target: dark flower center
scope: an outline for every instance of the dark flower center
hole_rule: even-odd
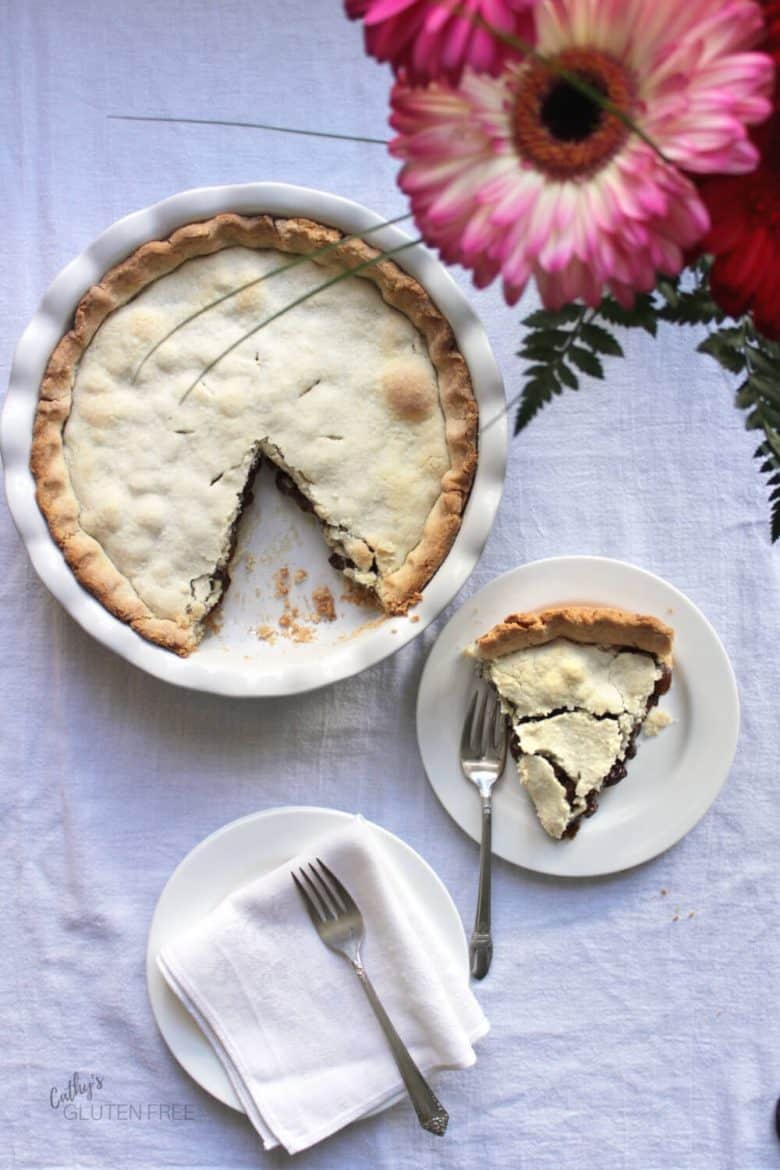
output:
[[[537,169],[558,180],[587,178],[605,166],[622,147],[628,135],[628,127],[615,110],[632,117],[636,106],[636,95],[633,77],[624,65],[598,50],[573,48],[561,52],[550,63],[532,62],[519,73],[513,108],[514,142],[520,156]],[[550,66],[557,66],[580,80],[610,103],[609,110]]]
[[[602,119],[602,109],[597,102],[576,89],[569,81],[559,80],[550,90],[541,103],[540,116],[542,122],[554,137],[563,142],[582,142],[596,131]],[[583,79],[588,81],[602,92],[601,88],[595,83],[595,79]]]

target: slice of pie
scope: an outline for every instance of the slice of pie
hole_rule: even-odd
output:
[[[469,372],[448,324],[419,283],[364,243],[307,220],[224,214],[144,245],[85,293],[72,326],[52,355],[41,387],[31,462],[40,507],[76,576],[108,609],[149,640],[187,655],[204,634],[204,620],[225,592],[238,521],[261,459],[277,467],[280,485],[318,518],[334,565],[373,594],[387,614],[404,614],[443,561],[458,530],[476,467],[476,412]]]
[[[481,671],[497,691],[511,728],[511,746],[521,781],[532,800],[542,826],[551,838],[574,837],[583,818],[595,813],[601,789],[618,783],[626,774],[626,761],[635,755],[637,737],[649,713],[671,684],[673,630],[655,618],[618,609],[589,606],[557,606],[534,612],[512,614],[479,639],[471,652],[479,659]]]

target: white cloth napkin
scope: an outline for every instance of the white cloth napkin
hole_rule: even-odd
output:
[[[347,825],[314,841],[304,854],[235,892],[195,927],[164,948],[157,959],[164,978],[210,1039],[247,1114],[268,1149],[280,1144],[290,1153],[305,1149],[370,1111],[390,1105],[404,1090],[390,1050],[356,977],[345,959],[327,949],[316,934],[290,876],[291,870],[319,856],[338,875],[361,908],[366,930],[362,953],[366,969],[395,1026],[422,1071],[468,1067],[476,1060],[472,1045],[490,1027],[468,986],[466,968],[452,956],[439,928],[385,848],[376,829],[358,816]]]

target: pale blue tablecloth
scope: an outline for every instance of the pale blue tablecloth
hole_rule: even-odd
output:
[[[307,1170],[436,1170],[444,1166],[498,1170],[762,1170],[780,1161],[771,1115],[780,1087],[777,873],[778,842],[778,552],[769,546],[766,498],[727,381],[707,359],[692,357],[693,335],[664,330],[659,341],[628,337],[629,362],[610,364],[609,380],[555,403],[513,446],[504,502],[486,552],[462,597],[517,563],[552,554],[584,552],[619,556],[655,571],[689,594],[716,626],[735,664],[743,703],[742,735],[731,781],[702,823],[668,855],[620,877],[564,884],[498,864],[495,875],[497,959],[479,994],[493,1027],[473,1071],[450,1075],[441,1087],[454,1120],[444,1143],[425,1136],[405,1106],[355,1126],[296,1159]],[[144,985],[144,943],[155,899],[173,867],[199,839],[229,819],[282,802],[354,808],[403,836],[438,869],[467,920],[473,912],[476,848],[453,825],[424,780],[414,740],[413,709],[421,666],[443,619],[402,652],[358,678],[293,701],[232,702],[172,689],[125,665],[79,630],[39,584],[5,509],[0,510],[2,874],[0,1163],[17,1168],[180,1167],[215,1170],[286,1164],[285,1154],[265,1155],[246,1121],[203,1094],[172,1059],[153,1022]],[[0,374],[5,382],[15,341],[56,271],[119,215],[191,186],[263,179],[285,180],[338,191],[391,216],[405,207],[394,185],[395,166],[382,148],[232,128],[111,121],[108,114],[151,114],[273,123],[381,137],[385,133],[387,74],[362,56],[359,29],[343,20],[339,0],[108,0],[5,0],[0,6],[0,97],[4,267],[0,290]],[[120,1111],[101,1120],[67,1120],[50,1102],[74,1073],[103,1079],[96,1101],[145,1106],[143,1121]],[[519,386],[518,319],[492,291],[474,296],[513,393]],[[346,774],[333,763],[335,747],[349,733],[353,766]]]

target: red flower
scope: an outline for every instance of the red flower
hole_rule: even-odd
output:
[[[700,192],[710,214],[711,227],[701,243],[701,250],[715,255],[710,281],[713,298],[730,316],[739,317],[750,311],[759,332],[772,339],[780,340],[780,93],[776,91],[774,112],[769,121],[751,131],[751,139],[762,155],[760,163],[754,173],[738,176],[714,176],[700,181]],[[766,42],[762,47],[780,68],[780,0],[766,0],[763,5],[768,29]]]

